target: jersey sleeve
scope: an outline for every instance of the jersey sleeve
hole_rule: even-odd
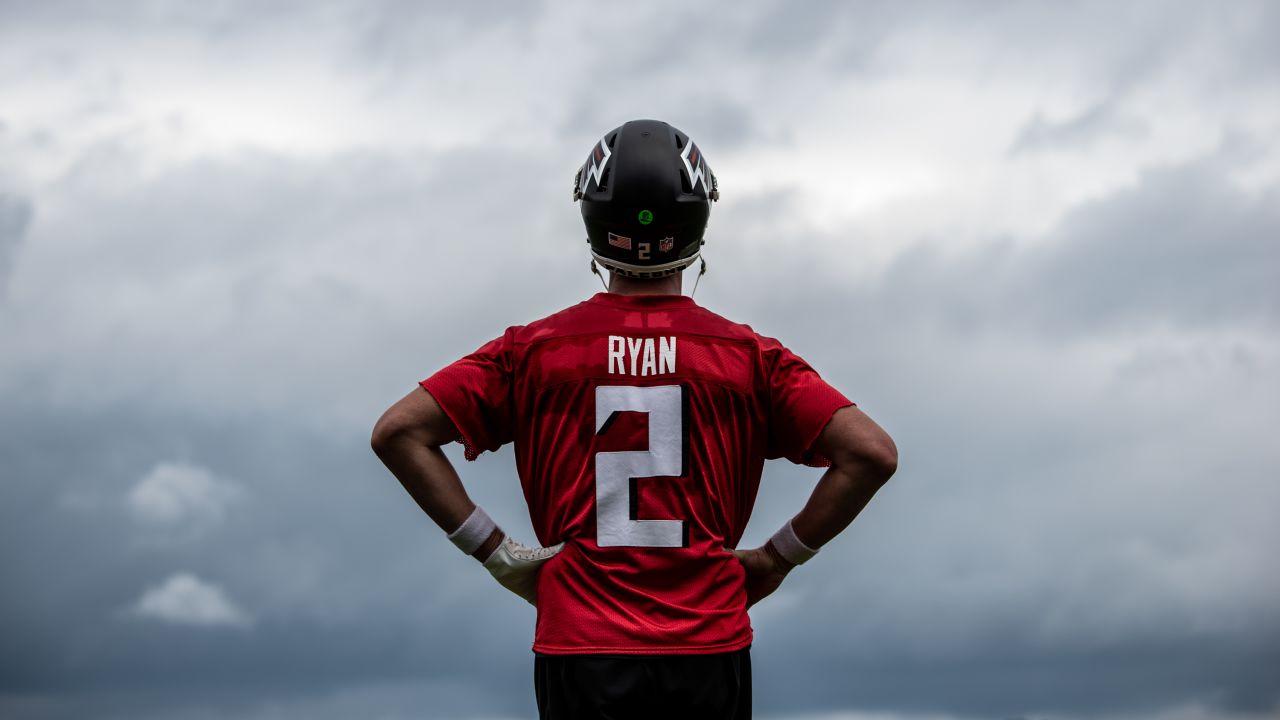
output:
[[[768,458],[784,457],[795,463],[818,467],[830,466],[830,460],[813,450],[812,445],[837,410],[855,404],[826,382],[808,363],[773,339],[762,337],[762,349],[770,402],[771,416],[768,446],[766,454]]]
[[[429,392],[458,429],[467,460],[474,460],[483,451],[493,451],[513,439],[512,358],[512,330],[487,343],[472,353],[443,368],[419,384]]]

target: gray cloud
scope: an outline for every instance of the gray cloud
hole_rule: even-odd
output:
[[[0,194],[0,301],[5,297],[19,248],[25,238],[33,216],[33,210],[30,202],[20,197],[6,194]]]
[[[374,3],[348,3],[339,15],[357,28],[357,47],[364,58],[378,64],[402,68],[427,61],[444,50],[460,44],[484,42],[483,37],[487,32],[518,30],[533,25],[545,11],[545,3],[505,0],[483,7],[467,4],[440,4],[428,5],[400,0],[380,0]],[[466,73],[467,69],[458,67],[457,72]]]
[[[1034,253],[1015,300],[1054,327],[1079,327],[1081,323],[1127,324],[1168,321],[1203,328],[1255,322],[1274,328],[1280,319],[1280,265],[1276,265],[1273,232],[1280,220],[1275,188],[1252,193],[1232,189],[1220,166],[1209,165],[1149,170],[1133,189],[1085,207],[1070,215],[1048,249]]]
[[[1107,103],[1099,103],[1076,115],[1060,120],[1050,120],[1038,111],[1023,127],[1010,150],[1013,154],[1042,149],[1060,149],[1066,151],[1088,146],[1102,139],[1112,138],[1127,139],[1144,134],[1146,129],[1143,123],[1117,115],[1116,109]]]
[[[738,257],[709,243],[708,255],[720,264],[730,264],[725,274],[752,277],[746,284],[816,272],[822,281],[799,292],[795,301],[817,303],[820,296],[839,292],[850,306],[867,310],[852,319],[860,332],[895,333],[886,323],[925,325],[945,331],[1062,337],[1118,336],[1170,327],[1201,331],[1230,328],[1272,333],[1280,316],[1280,273],[1271,236],[1280,219],[1274,184],[1251,190],[1240,188],[1230,174],[1236,151],[1225,149],[1180,165],[1148,167],[1128,187],[1071,208],[1053,229],[1032,243],[994,237],[962,250],[942,240],[926,239],[907,244],[875,281],[850,288],[839,287],[841,267],[821,268],[803,253],[761,262],[757,256]],[[785,233],[815,238],[814,244],[850,242],[817,230],[747,227],[738,235],[743,219],[731,219],[732,227],[722,230],[757,251],[761,243]],[[769,217],[786,217],[788,196],[758,199],[756,212]],[[770,315],[770,303],[756,303],[751,311]],[[749,301],[750,294],[730,295],[734,302]]]
[[[452,334],[474,348],[502,330],[475,321],[477,308],[494,308],[500,297],[519,297],[547,313],[589,289],[592,278],[576,271],[557,293],[539,293],[541,271],[559,280],[571,269],[553,259],[574,255],[573,242],[548,251],[543,235],[576,237],[574,209],[562,187],[549,184],[533,193],[521,179],[527,175],[558,176],[545,165],[508,153],[474,150],[400,158],[356,154],[313,163],[252,156],[227,162],[198,162],[123,192],[109,190],[129,165],[128,157],[104,152],[64,181],[66,196],[82,213],[48,218],[32,239],[27,275],[32,286],[64,289],[17,299],[23,311],[3,320],[25,352],[5,359],[13,392],[45,396],[73,392],[68,383],[87,374],[113,378],[90,403],[129,401],[214,413],[307,408],[311,418],[363,425],[387,395],[386,381],[399,377],[401,388],[445,363],[454,350],[441,347],[436,338]],[[453,294],[482,298],[472,310],[441,300]],[[67,264],[95,269],[67,283]],[[15,380],[29,371],[40,378],[33,386]],[[67,347],[95,348],[92,353],[67,351]],[[498,201],[505,212],[490,214]]]

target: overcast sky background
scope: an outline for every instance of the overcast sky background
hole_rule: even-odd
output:
[[[368,432],[380,412],[423,377],[496,335],[597,292],[570,187],[574,170],[600,135],[629,118],[664,118],[696,138],[721,181],[697,301],[789,344],[894,434],[902,469],[856,523],[754,611],[757,716],[873,720],[965,718],[1274,718],[1280,715],[1280,442],[1280,4],[1269,2],[699,3],[73,3],[0,1],[0,717],[25,718],[531,718],[532,610],[450,546],[367,449]],[[508,449],[461,468],[473,496],[516,536],[532,538]],[[745,542],[757,545],[801,506],[818,473],[772,463]]]

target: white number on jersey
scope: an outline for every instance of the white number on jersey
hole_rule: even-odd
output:
[[[676,385],[647,387],[625,386],[600,386],[596,388],[596,429],[597,435],[615,413],[627,411],[648,413],[649,449],[644,451],[598,452],[595,458],[597,521],[597,544],[602,547],[632,546],[647,547],[684,547],[687,543],[685,521],[669,519],[659,520],[637,519],[635,489],[636,478],[683,476],[685,463],[684,387]]]

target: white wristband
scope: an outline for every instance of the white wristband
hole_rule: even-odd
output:
[[[793,530],[791,522],[789,521],[771,537],[770,541],[779,554],[786,560],[796,565],[802,564],[814,556],[818,551],[807,546],[801,542]]]
[[[481,507],[476,506],[475,510],[460,526],[446,536],[465,554],[470,555],[476,552],[484,543],[498,526]]]

